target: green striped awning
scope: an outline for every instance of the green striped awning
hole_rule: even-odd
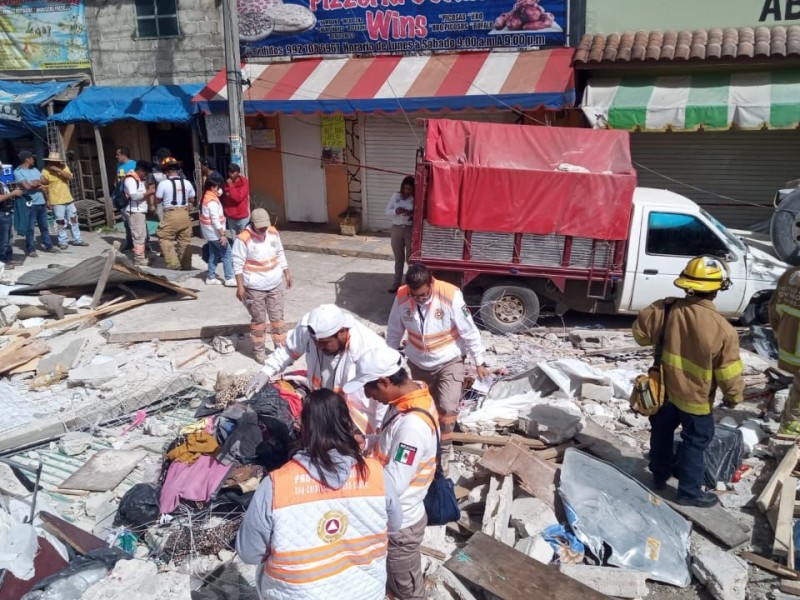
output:
[[[711,74],[687,76],[651,77],[612,79],[592,79],[585,90],[582,110],[594,127],[617,129],[651,131],[676,130],[724,130],[733,127],[741,129],[794,129],[800,124],[800,69],[774,72]]]

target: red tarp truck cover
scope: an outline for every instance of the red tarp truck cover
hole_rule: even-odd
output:
[[[628,132],[554,127],[510,125],[432,119],[427,121],[425,161],[431,164],[426,217],[432,225],[474,231],[565,235],[610,240],[627,240],[636,175],[631,163]]]

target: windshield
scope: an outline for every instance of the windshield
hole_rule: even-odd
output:
[[[734,235],[730,230],[714,217],[703,209],[699,210],[703,216],[710,221],[729,243],[734,247],[743,252],[746,252],[746,247],[740,238]]]

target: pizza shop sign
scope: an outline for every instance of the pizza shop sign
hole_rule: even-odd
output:
[[[280,0],[239,0],[239,34],[243,57],[260,57],[347,54],[401,54],[433,51],[488,50],[495,48],[533,48],[565,45],[568,25],[568,0],[307,0],[306,4],[285,3]]]
[[[759,22],[767,24],[775,22],[788,21],[796,21],[800,20],[800,0],[763,0],[763,7],[759,18]]]

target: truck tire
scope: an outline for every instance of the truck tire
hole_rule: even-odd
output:
[[[540,305],[538,297],[534,291],[526,287],[515,285],[495,285],[485,290],[481,298],[480,317],[483,324],[489,331],[499,334],[520,333],[533,328],[538,320],[540,309]]]
[[[789,194],[778,206],[772,216],[770,226],[770,234],[772,243],[777,255],[784,261],[795,266],[800,265],[800,189]]]

